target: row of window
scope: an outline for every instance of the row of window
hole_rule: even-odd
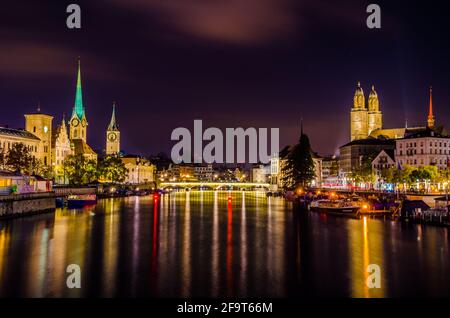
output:
[[[447,142],[439,142],[435,141],[434,143],[434,147],[447,147]],[[407,149],[408,147],[412,148],[413,147],[417,147],[417,142],[410,142],[406,143],[406,145]],[[422,140],[420,143],[420,147],[422,147],[424,146],[424,142]],[[399,143],[399,148],[401,148],[403,147],[403,143]],[[433,142],[431,141],[429,145],[431,147],[433,147]],[[448,145],[450,146],[450,142]]]
[[[66,157],[69,155],[70,151],[68,150],[63,150],[57,149],[56,152],[56,157],[61,157],[59,156]]]
[[[431,149],[430,150],[427,154],[441,154],[445,155],[450,154],[450,150],[444,149],[433,149],[435,150]],[[413,155],[417,154],[417,149],[409,149],[405,151],[405,155]],[[403,150],[399,150],[398,153],[400,156],[403,155]],[[425,154],[424,149],[420,149],[420,154]]]
[[[424,159],[416,160],[418,159],[408,159],[404,161],[403,160],[399,160],[400,162],[400,164],[404,164],[404,163],[408,165],[416,165],[419,163],[420,165],[424,165]],[[430,163],[432,165],[443,165],[447,164],[447,161],[444,159],[441,159],[437,160],[434,161],[432,159]]]
[[[378,170],[393,168],[395,166],[391,164],[375,164],[373,167]]]
[[[18,144],[19,144],[19,142],[15,142],[5,141],[3,142],[4,143],[0,142],[0,149],[8,150],[8,151],[13,147]],[[27,150],[30,152],[37,152],[37,146],[34,146],[26,145]]]

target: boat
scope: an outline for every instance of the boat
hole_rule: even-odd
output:
[[[356,217],[358,212],[361,208],[361,206],[354,204],[354,202],[343,200],[335,200],[321,199],[319,200],[315,200],[311,202],[310,207],[311,211],[324,213],[344,215]]]
[[[95,205],[97,202],[97,196],[94,194],[85,194],[83,195],[70,195],[67,199],[67,204],[69,208],[82,208],[89,205]]]

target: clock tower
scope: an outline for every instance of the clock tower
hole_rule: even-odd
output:
[[[69,120],[70,130],[70,139],[75,140],[79,139],[86,143],[87,135],[87,125],[88,125],[83,104],[82,96],[81,75],[80,60],[78,60],[78,69],[76,90],[75,103],[70,121]]]
[[[120,132],[118,126],[116,122],[115,111],[115,103],[113,103],[112,115],[111,120],[107,129],[106,136],[106,154],[109,155],[118,155],[120,152]]]

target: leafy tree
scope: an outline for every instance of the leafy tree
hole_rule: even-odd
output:
[[[31,154],[28,148],[22,143],[15,143],[4,158],[5,162],[5,166],[12,170],[17,171],[21,173],[28,174],[36,173],[38,169],[39,165],[39,161],[33,156]]]
[[[430,182],[435,181],[438,179],[439,175],[439,171],[437,167],[435,166],[420,166],[420,167],[413,170],[410,175],[410,183],[421,182]]]
[[[68,156],[64,162],[65,171],[70,183],[76,185],[81,185],[90,183],[98,179],[98,174],[97,165],[96,161],[87,159],[82,155],[72,155]]]
[[[4,170],[5,168],[6,170],[6,154],[3,148],[0,152],[0,169]]]
[[[401,170],[394,168],[386,169],[382,171],[382,177],[386,182],[396,184],[405,184],[409,186],[414,183],[418,182],[434,182],[443,181],[445,176],[441,174],[436,166],[421,166],[417,168],[406,165]]]
[[[396,170],[395,168],[385,168],[381,170],[381,178],[387,183],[395,183],[394,178]]]
[[[352,172],[351,174],[351,178],[357,183],[369,183],[373,184],[375,181],[376,177],[373,171],[372,164],[373,161],[378,154],[377,152],[371,152],[366,154],[365,154],[360,157],[360,162],[359,167],[355,168]]]
[[[100,177],[104,180],[115,183],[120,183],[124,182],[127,176],[128,171],[121,159],[115,156],[108,156],[99,162],[98,169]]]

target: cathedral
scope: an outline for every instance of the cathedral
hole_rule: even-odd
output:
[[[367,101],[367,108],[364,92],[359,81],[353,98],[353,105],[350,112],[350,137],[351,141],[363,140],[369,138],[396,139],[403,138],[409,133],[423,130],[427,127],[435,129],[439,127],[435,127],[432,102],[432,91],[430,87],[430,98],[427,122],[427,126],[394,128],[383,128],[383,124],[382,113],[380,109],[380,104],[378,95],[373,85]]]
[[[433,109],[432,89],[430,88],[430,95],[427,119],[423,126],[410,127],[396,128],[383,128],[383,122],[378,95],[373,85],[368,98],[366,108],[366,101],[363,89],[358,81],[356,90],[354,94],[353,103],[350,113],[350,142],[340,147],[340,160],[339,158],[340,171],[344,173],[349,173],[360,167],[361,163],[361,156],[370,154],[374,152],[378,153],[383,150],[391,152],[395,150],[396,144],[403,140],[416,136],[429,134],[437,136],[449,136],[443,126],[435,126],[435,119]],[[421,153],[425,149],[419,149]]]

